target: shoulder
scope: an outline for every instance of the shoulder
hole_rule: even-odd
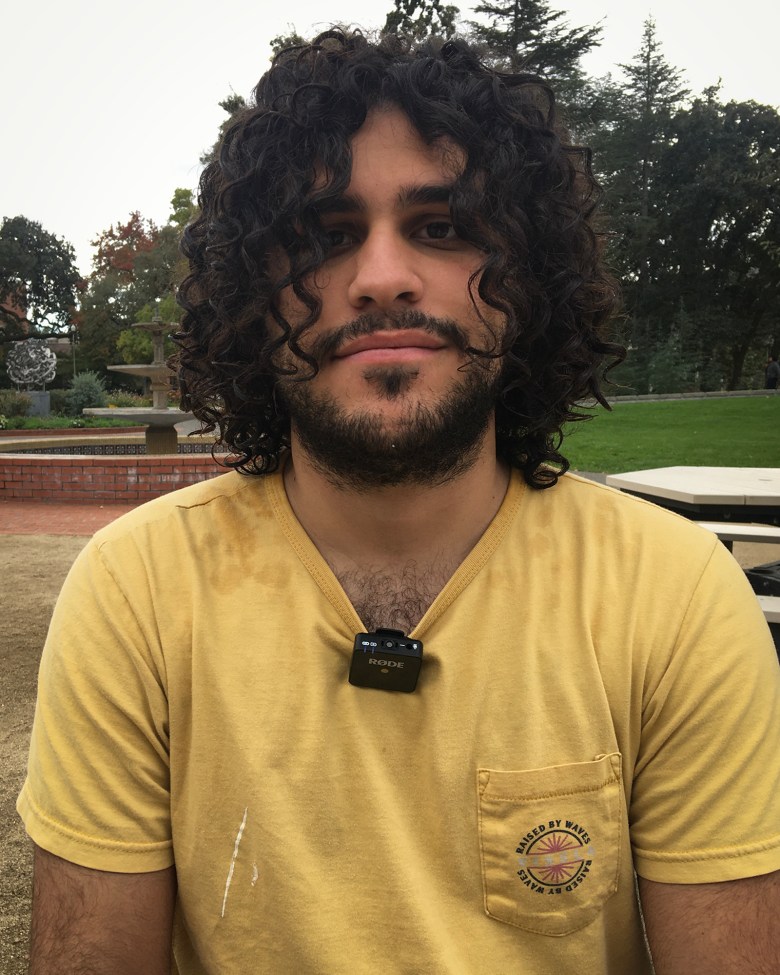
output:
[[[244,549],[252,537],[266,546],[274,536],[273,490],[269,490],[269,483],[277,475],[249,476],[231,472],[175,491],[140,505],[96,533],[76,559],[71,574],[97,578],[107,573],[117,581],[145,577],[168,582],[186,577],[205,561],[214,566],[230,559],[231,555]]]
[[[551,518],[554,523],[575,534],[579,539],[602,551],[640,548],[647,553],[655,550],[668,556],[675,547],[687,550],[694,558],[707,560],[719,544],[717,536],[688,519],[652,503],[574,474],[568,473],[562,476],[555,487],[539,492],[528,492],[531,507]]]
[[[579,598],[590,598],[594,606],[609,606],[611,616],[630,615],[641,631],[651,633],[663,626],[678,634],[685,621],[726,612],[743,621],[746,617],[763,626],[763,615],[742,569],[715,534],[690,520],[651,503],[578,476],[566,474],[555,487],[541,492],[527,492],[521,539],[537,553],[542,545],[554,553],[559,578],[578,589]]]
[[[272,477],[246,476],[231,472],[177,490],[140,505],[132,511],[122,516],[95,534],[92,542],[100,549],[113,546],[127,541],[153,537],[173,539],[176,534],[201,530],[206,531],[225,530],[232,522],[245,528],[248,523],[262,517],[269,507],[264,483]]]

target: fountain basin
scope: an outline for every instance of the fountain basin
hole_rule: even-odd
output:
[[[118,408],[86,408],[82,412],[87,415],[126,419],[136,425],[146,425],[145,437],[147,454],[176,454],[178,438],[175,425],[195,418],[193,414],[185,412],[175,407],[159,408],[134,407]]]
[[[127,418],[131,425],[148,425],[171,426],[194,418],[193,414],[184,412],[174,407],[159,409],[148,407],[112,407],[110,408],[85,408],[82,412],[87,415],[115,418]]]

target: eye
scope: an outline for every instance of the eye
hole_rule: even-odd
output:
[[[329,253],[335,251],[341,250],[352,245],[356,240],[355,235],[347,230],[338,228],[325,229],[324,234],[327,248]]]
[[[414,236],[425,241],[438,242],[453,242],[459,239],[457,234],[451,222],[446,220],[437,220],[424,223],[416,232]]]

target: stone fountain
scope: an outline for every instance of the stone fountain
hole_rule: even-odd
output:
[[[167,399],[172,370],[166,365],[164,353],[164,336],[170,327],[155,315],[152,321],[135,323],[131,327],[151,332],[153,355],[152,363],[109,366],[110,371],[150,378],[153,403],[152,408],[89,408],[82,412],[90,415],[126,418],[139,425],[146,425],[145,439],[147,454],[176,454],[178,447],[178,437],[175,424],[194,418],[193,414],[184,412],[176,407],[169,407]]]

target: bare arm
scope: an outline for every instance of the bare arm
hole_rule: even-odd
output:
[[[35,846],[30,975],[130,975],[170,975],[171,935],[176,888],[175,868],[147,873],[121,874],[88,869],[57,857]]]
[[[639,886],[648,939],[657,975],[777,975],[780,971],[780,871],[768,875],[720,883],[686,885],[657,883],[640,878]]]

